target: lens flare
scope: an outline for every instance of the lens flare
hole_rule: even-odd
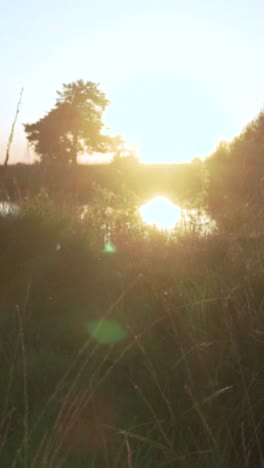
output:
[[[116,253],[116,248],[112,242],[108,241],[105,244],[104,248],[104,252],[110,254]]]
[[[109,344],[113,344],[121,341],[126,338],[126,333],[124,329],[120,324],[115,321],[106,319],[97,320],[93,321],[88,324],[88,331],[91,337],[100,344],[104,344],[105,345]]]

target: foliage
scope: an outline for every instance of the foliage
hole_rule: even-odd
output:
[[[262,312],[264,245],[261,239],[240,243],[216,235],[206,238],[193,236],[169,238],[154,231],[128,231],[126,244],[116,242],[116,254],[105,253],[98,239],[101,235],[99,228],[105,221],[104,201],[108,201],[127,217],[126,202],[112,194],[101,193],[101,212],[94,212],[94,217],[81,217],[75,206],[57,205],[43,194],[28,201],[18,213],[0,217],[1,293],[0,310],[1,314],[0,347],[2,366],[0,374],[1,394],[0,458],[2,465],[17,468],[28,466],[62,466],[66,468],[135,466],[149,468],[164,466],[245,468],[249,466],[261,466],[263,458],[263,316]],[[114,209],[108,218],[113,225],[117,213]],[[127,205],[133,206],[131,198],[127,194]],[[115,224],[116,234],[124,228]],[[99,191],[96,196],[99,204]]]
[[[104,126],[102,122],[102,116],[109,102],[103,92],[99,90],[98,85],[90,81],[86,82],[81,80],[68,84],[64,84],[62,92],[57,92],[58,97],[54,108],[45,116],[35,123],[24,125],[27,139],[43,162],[56,162],[64,164],[70,163],[76,165],[78,155],[85,153],[105,153],[111,150],[112,141],[111,137],[102,133]]]
[[[263,194],[264,160],[264,110],[242,131],[242,133],[231,141],[231,143],[222,142],[211,156],[207,159],[206,164],[209,175],[208,202],[210,213],[218,220],[219,224],[226,225],[229,223],[231,217],[236,217],[235,224],[239,227],[239,217],[244,217],[244,222],[251,220],[248,224],[251,230],[259,230],[263,228],[259,223],[262,216]],[[255,225],[251,225],[254,217]]]
[[[112,165],[113,165],[118,168],[123,169],[128,169],[139,163],[139,160],[134,151],[128,148],[124,140],[121,136],[118,136],[113,139],[113,156]]]
[[[206,192],[207,181],[203,174],[206,165],[195,167],[191,164],[173,165],[156,165],[140,164],[133,158],[122,157],[117,163],[107,164],[88,165],[80,164],[75,166],[71,165],[37,164],[32,165],[18,164],[9,166],[9,178],[5,183],[5,187],[11,199],[23,198],[27,196],[35,196],[41,187],[45,187],[51,198],[72,199],[78,200],[82,203],[89,203],[91,196],[91,187],[94,183],[109,192],[122,193],[123,185],[138,198],[141,204],[153,197],[159,192],[184,206],[188,203],[192,208],[198,197],[203,197]],[[0,166],[0,183],[3,178],[3,170]]]
[[[127,153],[119,137],[111,141],[116,156],[109,168],[113,190],[106,189],[106,184],[89,183],[89,206],[53,201],[44,190],[23,203],[19,211],[0,217],[0,311],[1,315],[0,350],[3,365],[0,374],[1,403],[0,438],[0,454],[2,465],[14,468],[41,466],[75,468],[109,466],[116,468],[121,466],[206,468],[217,467],[244,468],[263,465],[264,455],[263,433],[264,389],[263,358],[263,285],[264,237],[251,231],[262,226],[262,190],[264,139],[264,114],[262,113],[232,143],[222,142],[205,164],[197,159],[190,166],[189,186],[184,193],[199,209],[207,208],[218,222],[219,229],[204,237],[196,234],[196,212],[190,213],[191,229],[181,234],[161,232],[143,225],[137,213],[136,183],[148,182],[146,168],[142,169],[142,179],[138,182],[140,170],[133,155]],[[93,146],[93,139],[88,141],[77,125],[71,127],[71,137],[67,134],[60,140],[60,131],[55,125],[71,106],[73,87],[67,85],[59,96],[56,107],[47,116],[59,144],[54,155],[62,161],[75,163],[82,144]],[[164,169],[158,169],[157,181],[167,188],[174,181]],[[81,114],[83,100],[81,95],[77,106]],[[78,136],[78,143],[73,144],[74,134]],[[78,191],[82,187],[78,173]]]

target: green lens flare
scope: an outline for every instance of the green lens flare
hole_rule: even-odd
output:
[[[88,324],[88,331],[92,338],[93,338],[100,344],[111,344],[116,343],[121,341],[126,338],[126,333],[122,326],[117,323],[117,322],[110,320],[105,319],[97,320],[92,322]]]
[[[116,248],[111,242],[107,242],[105,245],[104,250],[105,253],[116,253]]]

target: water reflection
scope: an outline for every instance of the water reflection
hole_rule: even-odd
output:
[[[144,222],[150,225],[154,225],[160,229],[165,229],[169,230],[174,228],[176,224],[180,221],[181,217],[181,209],[179,206],[175,205],[168,199],[160,196],[153,199],[139,208],[139,211]]]
[[[19,211],[19,207],[18,204],[8,201],[1,201],[0,204],[0,215],[5,215],[14,214],[18,212]]]
[[[159,229],[170,231],[176,228],[185,232],[197,232],[202,235],[206,235],[212,233],[216,228],[216,223],[207,214],[196,209],[185,209],[175,204],[165,196],[157,196],[139,207],[138,210],[144,223],[155,226]],[[105,252],[113,254],[116,250],[111,241],[112,227],[112,217],[118,210],[107,206],[104,211],[105,223],[101,228],[106,229],[105,238]],[[0,216],[4,216],[18,213],[20,209],[19,204],[9,201],[0,201]],[[86,204],[79,207],[80,208],[79,215],[83,221],[89,214],[93,215],[93,205]]]
[[[158,196],[143,205],[139,208],[139,212],[144,222],[149,225],[153,225],[160,229],[171,230],[177,228],[186,232],[197,232],[203,235],[206,235],[214,231],[216,227],[216,223],[205,213],[194,209],[184,209],[173,203],[166,197]]]

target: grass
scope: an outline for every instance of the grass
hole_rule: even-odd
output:
[[[242,244],[216,233],[208,239],[191,235],[171,238],[150,229],[147,236],[139,225],[133,225],[128,233],[119,228],[114,234],[116,253],[104,252],[104,238],[99,229],[100,220],[88,218],[81,219],[70,206],[56,206],[47,199],[27,202],[18,213],[0,217],[0,347],[2,364],[0,374],[1,405],[0,410],[0,465],[15,468],[83,468],[87,466],[97,468],[213,467],[242,468],[263,465],[263,436],[264,392],[263,357],[264,338],[263,287],[264,243],[260,240]]]

